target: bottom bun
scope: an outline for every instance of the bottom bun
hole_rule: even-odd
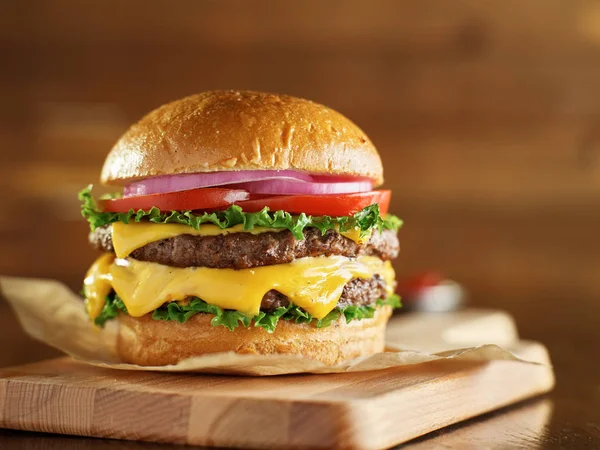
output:
[[[392,311],[390,305],[377,308],[374,318],[357,320],[347,323],[343,315],[329,326],[324,328],[317,328],[311,324],[297,324],[291,321],[279,320],[275,331],[271,334],[259,327],[239,327],[232,331],[222,326],[213,326],[209,323],[214,316],[206,314],[198,314],[192,317],[184,324],[174,321],[161,321],[152,319],[150,314],[137,318],[126,315],[119,316],[120,330],[117,345],[117,350],[123,362],[146,366],[157,366],[173,364],[187,358],[206,354],[232,351],[243,354],[290,354],[299,355],[333,365],[362,356],[366,356],[383,351],[385,328]]]

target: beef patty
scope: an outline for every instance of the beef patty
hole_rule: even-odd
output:
[[[351,305],[362,306],[374,304],[379,299],[383,299],[387,297],[385,282],[381,276],[377,274],[368,279],[360,279],[358,278],[350,280],[344,287],[343,291],[337,305],[339,307],[343,307]],[[289,300],[286,296],[275,290],[271,290],[266,293],[261,302],[261,310],[266,312],[275,310],[278,307],[285,307],[289,305]]]
[[[376,256],[383,260],[395,259],[399,251],[399,243],[396,233],[390,230],[374,231],[367,243],[359,244],[333,230],[328,231],[323,235],[317,228],[306,228],[304,232],[305,240],[296,240],[289,230],[256,234],[241,232],[215,236],[204,236],[182,235],[150,243],[132,252],[129,257],[142,261],[154,262],[175,267],[201,267],[242,269],[263,266],[290,263],[296,258],[339,255],[348,257],[365,256]],[[90,236],[89,241],[94,247],[107,251],[113,251],[110,225],[96,229]]]

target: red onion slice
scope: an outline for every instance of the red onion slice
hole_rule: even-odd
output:
[[[253,194],[288,195],[305,195],[309,194],[324,195],[353,193],[368,192],[372,190],[372,182],[363,180],[351,182],[332,182],[328,183],[320,182],[300,182],[292,180],[281,179],[276,180],[254,181],[255,182],[242,183],[235,185],[236,188],[245,190]]]
[[[362,177],[355,177],[344,175],[332,175],[312,174],[290,170],[246,170],[242,171],[204,173],[173,175],[150,178],[137,182],[132,183],[124,188],[124,197],[165,193],[184,191],[192,189],[221,186],[227,186],[238,189],[243,189],[254,194],[285,195],[320,194],[337,194],[367,192],[372,190],[372,180]]]
[[[126,197],[132,196],[174,192],[206,187],[212,187],[254,181],[258,181],[274,179],[291,179],[308,182],[312,181],[311,175],[306,173],[290,170],[246,170],[240,171],[186,174],[155,177],[132,183],[124,188],[123,196]]]

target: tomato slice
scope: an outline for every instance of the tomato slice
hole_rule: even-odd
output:
[[[215,210],[224,209],[233,204],[240,206],[245,212],[258,212],[266,206],[272,211],[282,210],[295,214],[303,213],[315,216],[327,215],[332,216],[349,216],[374,203],[378,203],[381,215],[387,214],[392,191],[386,190],[379,190],[361,193],[330,195],[287,195],[277,196],[255,195],[251,196],[247,191],[236,189],[214,188],[199,188],[190,190],[160,194],[134,196],[116,199],[103,199],[99,201],[102,210],[108,212],[126,212],[130,210],[149,210],[154,206],[163,211],[202,210]]]
[[[262,210],[265,206],[269,207],[271,211],[282,210],[295,214],[299,214],[303,212],[308,215],[321,216],[321,215],[338,216],[349,216],[354,214],[367,206],[375,203],[379,203],[380,213],[383,217],[388,211],[391,195],[391,190],[376,190],[368,192],[348,194],[330,195],[294,195],[274,196],[252,199],[247,201],[235,202],[246,212],[256,212]]]
[[[136,196],[114,199],[105,199],[99,201],[102,210],[108,212],[126,212],[131,209],[138,210],[150,210],[153,206],[163,211],[178,210],[195,210],[200,209],[204,210],[217,209],[228,206],[236,202],[240,202],[249,199],[249,192],[237,189],[213,188],[199,188],[195,189],[161,194],[156,194]]]

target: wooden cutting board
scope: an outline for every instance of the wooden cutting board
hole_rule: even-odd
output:
[[[164,374],[152,372],[125,372],[88,366],[66,357],[7,369],[0,370],[0,427],[86,436],[224,447],[305,449],[318,448],[382,449],[387,448],[451,424],[550,390],[555,382],[550,366],[524,364],[513,361],[473,362],[441,361],[377,371],[327,375],[298,375],[258,378],[188,374]],[[486,328],[474,336],[478,340],[487,338],[507,341],[513,351],[523,358],[548,363],[548,354],[542,345],[530,342],[508,342],[515,333],[513,321],[501,312],[475,311],[454,312],[454,317],[436,315],[402,316],[391,321],[389,335],[396,342],[405,341],[417,348],[417,334],[410,323],[420,322],[421,336],[428,333],[429,345],[441,348],[455,345],[452,340],[467,340],[469,329]]]

